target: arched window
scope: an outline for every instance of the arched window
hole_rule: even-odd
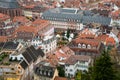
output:
[[[82,48],[86,48],[86,45],[84,44],[83,43]]]
[[[78,47],[79,48],[81,48],[81,44],[79,42]]]
[[[91,49],[91,45],[88,44],[87,47],[89,49]]]

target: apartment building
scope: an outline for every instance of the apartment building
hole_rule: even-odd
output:
[[[88,71],[88,69],[91,64],[92,60],[90,56],[78,55],[72,55],[66,60],[65,67],[65,73],[66,77],[71,77],[71,78],[75,76],[78,70],[79,71]]]

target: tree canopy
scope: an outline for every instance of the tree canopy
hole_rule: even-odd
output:
[[[81,77],[82,73],[83,72],[79,71],[76,73],[75,80],[81,80]]]
[[[97,58],[93,67],[93,74],[92,72],[93,76],[93,80],[115,80],[115,74],[114,70],[112,66],[113,65],[111,61],[111,59],[108,53],[110,52],[108,50],[104,50],[101,55],[98,59]]]
[[[65,72],[63,67],[62,66],[58,66],[57,68],[58,72],[58,75],[61,77],[65,77]]]

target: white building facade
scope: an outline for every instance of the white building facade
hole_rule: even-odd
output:
[[[67,62],[65,63],[65,75],[66,75],[66,77],[74,77],[76,75],[77,71],[88,71],[88,69],[92,61],[91,58],[89,56],[79,56],[79,55],[77,55],[78,57],[74,57],[74,56],[76,56],[76,55],[73,55],[67,60]],[[84,58],[84,60],[82,58]],[[70,60],[68,61],[68,60]],[[73,57],[73,58],[72,57]],[[71,58],[71,59],[70,59]],[[74,58],[74,59],[73,59]],[[78,59],[79,58],[79,59]],[[81,60],[80,59],[81,59]]]

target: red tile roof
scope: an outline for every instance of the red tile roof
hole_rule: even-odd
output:
[[[14,35],[18,32],[30,32],[34,34],[35,35],[40,31],[41,31],[50,25],[49,21],[43,20],[37,20],[33,22],[31,26],[26,26],[28,25],[21,26],[19,27],[15,30]],[[21,20],[24,19],[23,17]]]
[[[22,16],[16,16],[15,18],[14,16],[13,22],[19,22],[26,23],[30,22],[26,17]]]
[[[67,59],[70,55],[74,55],[75,54],[74,51],[72,51],[69,47],[65,46],[63,46],[63,47],[58,49],[54,52],[54,56],[55,54],[56,56],[59,60],[62,56],[62,58],[66,58]]]
[[[94,32],[88,29],[83,30],[82,32],[80,32],[78,37],[81,38],[95,38],[95,36],[96,36]]]
[[[99,36],[95,39],[103,42],[107,44],[105,45],[110,45],[108,44],[112,45],[116,45],[114,44],[116,43],[114,38],[109,36],[110,35],[101,35]]]
[[[111,15],[113,19],[120,19],[120,15],[119,17],[120,13],[120,9],[112,12],[111,11]]]
[[[36,31],[36,28],[32,26],[22,26],[17,28],[16,32],[31,32],[36,33],[35,29]]]
[[[0,20],[4,21],[5,20],[10,19],[10,16],[0,13]]]
[[[6,37],[8,36],[0,36],[0,42],[6,42],[8,38]]]
[[[58,65],[58,62],[59,60],[56,55],[52,54],[51,54],[49,55],[48,55],[46,60],[52,65],[50,66],[54,66]]]
[[[39,31],[46,28],[46,27],[50,26],[50,22],[46,20],[36,19],[38,20],[35,20],[32,24],[32,26],[35,26],[37,31]]]
[[[67,58],[68,59],[71,55],[74,55],[74,53],[71,49],[66,46],[65,46],[61,48],[56,50],[54,53],[47,55],[47,60],[52,64],[50,65],[54,65],[54,66],[58,64],[58,62],[65,62]],[[64,60],[59,60],[62,58],[64,58]]]
[[[103,41],[105,41],[108,36],[109,38],[109,35],[98,35],[100,36],[96,37],[96,40]]]
[[[75,38],[77,39],[73,40],[73,44],[74,42],[78,44],[81,43],[79,44],[84,44],[88,45],[88,44],[92,46],[96,46],[97,47],[99,45],[100,41],[93,39],[85,39]]]
[[[106,42],[105,40],[106,44],[107,45],[115,45],[115,39],[113,37],[110,37],[106,38]]]

